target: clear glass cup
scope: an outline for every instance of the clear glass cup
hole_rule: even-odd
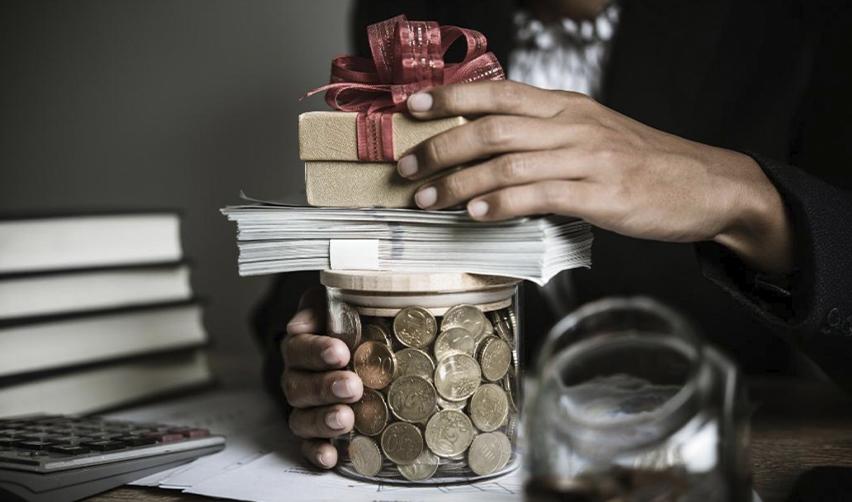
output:
[[[701,340],[683,318],[670,309],[648,298],[605,299],[585,306],[563,319],[551,330],[536,364],[535,389],[526,414],[526,497],[531,500],[699,501],[703,502],[751,500],[748,454],[748,419],[744,388],[734,364]]]
[[[518,281],[514,279],[464,274],[424,273],[351,272],[327,271],[320,274],[328,297],[328,333],[345,341],[352,352],[350,367],[364,382],[364,397],[354,405],[355,431],[334,441],[339,451],[338,472],[361,480],[415,484],[438,484],[492,478],[518,468],[517,441],[520,405],[520,313]]]

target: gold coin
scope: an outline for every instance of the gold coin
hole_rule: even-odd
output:
[[[393,378],[395,372],[396,364],[395,356],[388,346],[380,342],[367,341],[361,344],[355,351],[353,358],[354,369],[363,382],[364,386],[374,389],[381,389],[389,385]]]
[[[452,409],[461,411],[467,406],[468,400],[453,401],[445,399],[438,394],[437,399],[438,408],[443,409]]]
[[[476,337],[470,332],[463,328],[450,328],[441,332],[437,337],[434,344],[433,350],[437,361],[440,361],[447,356],[455,354],[466,354],[471,356],[475,356],[476,346]]]
[[[435,411],[437,395],[435,389],[430,382],[422,377],[413,375],[407,375],[394,380],[388,391],[388,403],[393,414],[401,420],[409,422],[420,422],[425,420]]]
[[[454,354],[445,358],[438,363],[435,372],[434,381],[436,390],[443,398],[453,401],[461,401],[471,396],[479,386],[481,379],[481,369],[474,358],[465,354]]]
[[[432,416],[426,426],[425,433],[426,444],[432,452],[439,456],[449,458],[461,454],[467,449],[474,437],[475,433],[473,426],[466,414],[456,410],[442,410]]]
[[[443,317],[441,324],[441,330],[445,331],[451,328],[463,328],[473,335],[477,341],[490,332],[492,326],[483,313],[478,307],[471,305],[458,305],[447,310]]]
[[[500,432],[490,432],[477,435],[471,444],[468,453],[468,464],[473,472],[481,476],[489,475],[499,471],[507,464],[511,456],[511,444],[507,436]]]
[[[356,436],[349,442],[348,451],[350,460],[355,470],[362,475],[370,477],[376,476],[381,471],[382,465],[382,457],[381,452],[375,442],[371,439],[365,436]]]
[[[437,332],[437,322],[432,314],[426,309],[421,307],[411,306],[403,309],[395,316],[393,323],[393,330],[396,337],[403,345],[414,348],[423,349],[429,346],[432,342]]]
[[[470,403],[470,417],[474,425],[480,430],[486,432],[496,431],[503,424],[507,417],[509,409],[508,399],[506,394],[500,386],[493,384],[485,384],[480,386],[471,398]]]
[[[404,422],[394,422],[387,426],[381,437],[381,446],[385,456],[393,462],[399,465],[407,465],[416,461],[423,449],[423,437],[419,429],[414,425]]]
[[[425,447],[422,452],[414,462],[408,465],[397,465],[398,470],[403,477],[411,481],[421,481],[431,478],[435,473],[439,465],[440,459]]]
[[[351,405],[354,413],[354,428],[362,434],[369,436],[374,436],[379,434],[384,428],[388,421],[388,408],[384,398],[380,392],[367,388],[363,392],[362,398],[357,402]]]
[[[360,317],[357,311],[352,307],[346,303],[334,301],[330,301],[327,319],[327,328],[328,334],[341,340],[349,347],[350,351],[354,350],[360,343],[361,339],[361,326]]]
[[[369,323],[364,326],[362,330],[362,341],[372,341],[384,343],[389,346],[392,344],[389,336],[384,327],[375,323]]]
[[[507,373],[512,363],[512,355],[511,348],[505,340],[495,336],[490,336],[483,342],[483,346],[479,359],[483,377],[489,381],[496,381],[504,377]]]
[[[397,377],[412,375],[419,376],[431,380],[434,374],[435,366],[430,356],[425,352],[421,350],[413,348],[406,348],[395,353],[397,364]]]

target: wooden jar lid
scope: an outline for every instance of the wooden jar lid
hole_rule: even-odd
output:
[[[383,293],[427,293],[476,291],[510,287],[520,282],[519,279],[506,277],[470,274],[464,273],[417,273],[374,271],[337,271],[323,270],[320,275],[321,283],[326,286],[346,290]]]

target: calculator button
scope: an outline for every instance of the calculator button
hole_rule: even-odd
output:
[[[87,442],[82,444],[82,446],[88,447],[94,450],[103,451],[109,451],[121,449],[125,448],[127,446],[123,443],[118,441],[104,440],[94,441]]]
[[[145,435],[145,437],[152,438],[161,443],[168,443],[182,441],[184,438],[182,434],[158,433],[151,433]]]
[[[40,441],[36,440],[28,440],[24,441],[17,441],[13,444],[17,447],[29,450],[43,450],[54,443]]]
[[[72,455],[78,455],[90,452],[90,449],[86,447],[74,444],[59,444],[47,447],[49,451],[63,454]]]
[[[156,437],[131,435],[126,436],[122,436],[115,438],[115,441],[120,441],[125,443],[131,446],[140,446],[152,444],[155,444],[157,441]]]

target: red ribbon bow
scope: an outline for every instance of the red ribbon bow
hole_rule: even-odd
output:
[[[407,98],[418,91],[445,84],[462,83],[483,80],[500,80],[505,78],[503,70],[493,53],[487,51],[486,37],[478,31],[452,26],[440,26],[434,21],[408,21],[404,14],[369,26],[367,32],[373,60],[352,56],[337,57],[332,62],[330,83],[309,92],[308,97],[324,90],[326,101],[332,108],[343,111],[358,112],[357,125],[358,158],[363,161],[394,161],[392,126],[392,112],[404,111]],[[443,58],[450,46],[462,37],[466,40],[467,48],[464,59],[457,63],[446,63]]]

